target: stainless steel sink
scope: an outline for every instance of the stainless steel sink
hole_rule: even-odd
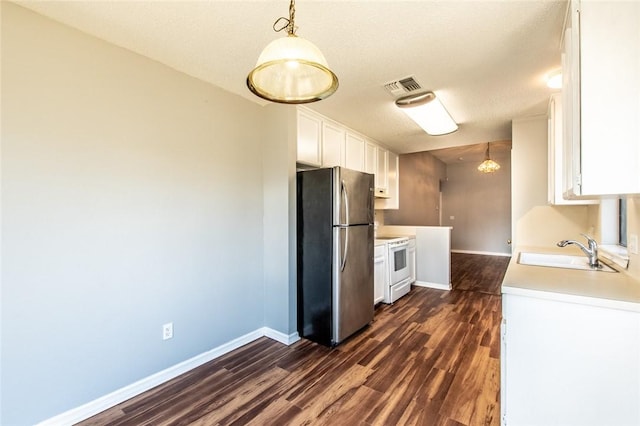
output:
[[[518,259],[519,264],[535,266],[551,267],[560,268],[582,270],[593,271],[612,272],[614,273],[618,271],[601,262],[599,268],[593,268],[589,266],[586,256],[554,254],[549,254],[526,252],[521,252]]]

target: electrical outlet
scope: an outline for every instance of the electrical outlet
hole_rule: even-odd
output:
[[[164,324],[162,330],[162,336],[163,340],[167,340],[172,338],[173,336],[173,324],[171,321],[170,323]]]
[[[628,247],[628,251],[632,254],[638,254],[638,235],[636,234],[630,234],[629,236]]]

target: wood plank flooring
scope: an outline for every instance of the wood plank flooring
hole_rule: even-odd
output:
[[[373,324],[333,350],[303,339],[289,347],[266,338],[255,341],[83,422],[81,426],[102,425],[349,425],[499,425],[499,366],[501,303],[499,289],[509,258],[453,253],[452,258],[452,291],[416,288],[394,304],[378,306]]]

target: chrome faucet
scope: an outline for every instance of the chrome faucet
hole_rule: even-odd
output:
[[[581,234],[586,238],[588,242],[589,248],[585,247],[582,243],[574,240],[563,240],[558,242],[557,245],[559,247],[564,247],[570,244],[574,244],[578,246],[585,254],[589,260],[589,266],[592,268],[599,268],[600,266],[598,259],[598,247],[597,242],[586,234]]]

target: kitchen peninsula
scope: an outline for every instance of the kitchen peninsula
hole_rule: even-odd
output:
[[[502,284],[503,306],[501,369],[501,406],[503,422],[510,424],[569,424],[592,425],[612,424],[623,425],[640,424],[640,282],[623,272],[613,273],[524,265],[518,261],[521,252],[568,254],[581,255],[580,251],[545,247],[520,247],[512,258]]]

